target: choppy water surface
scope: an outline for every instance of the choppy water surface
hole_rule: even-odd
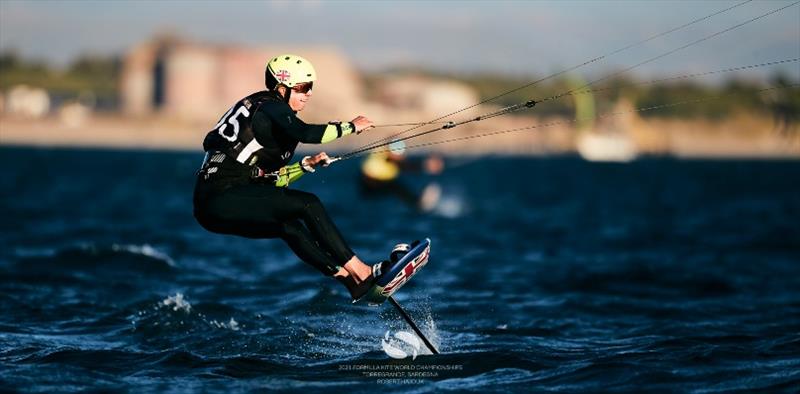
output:
[[[143,392],[216,392],[277,390],[354,392],[458,390],[480,392],[537,391],[654,391],[726,392],[756,389],[797,392],[800,380],[800,161],[684,161],[649,159],[627,164],[590,164],[574,158],[528,159],[483,159],[453,168],[438,178],[446,198],[436,215],[418,215],[394,200],[359,200],[355,183],[358,162],[343,162],[301,180],[296,187],[317,192],[356,251],[367,261],[382,259],[394,243],[430,235],[434,243],[430,264],[397,296],[441,350],[441,356],[413,355],[413,347],[396,340],[394,334],[408,329],[390,307],[351,306],[342,287],[299,261],[280,241],[243,239],[206,233],[190,216],[193,173],[201,158],[199,154],[0,148],[0,214],[0,382],[3,388],[33,393],[90,389]],[[391,359],[381,346],[388,336],[390,345],[410,354],[406,359]]]

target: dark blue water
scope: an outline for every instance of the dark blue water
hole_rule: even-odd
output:
[[[240,392],[274,390],[351,392],[516,391],[629,391],[728,392],[754,390],[796,392],[800,385],[800,161],[685,161],[650,159],[627,164],[590,164],[574,158],[528,159],[483,159],[458,166],[438,177],[446,198],[436,215],[418,215],[394,200],[359,200],[355,183],[358,162],[343,162],[302,179],[296,187],[317,192],[359,256],[371,262],[383,258],[395,241],[431,236],[433,243],[431,262],[397,297],[442,351],[442,355],[413,355],[415,347],[395,341],[393,334],[408,329],[388,304],[378,308],[350,305],[344,289],[298,260],[280,241],[244,239],[207,233],[190,216],[193,176],[200,154],[78,150],[4,149],[0,149],[0,382],[3,390],[38,392],[93,390],[144,392]],[[381,346],[385,337],[410,357],[391,359]]]

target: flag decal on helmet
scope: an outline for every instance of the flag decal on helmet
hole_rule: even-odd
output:
[[[287,70],[279,70],[275,75],[279,81],[284,82],[288,81],[290,79],[291,75]]]

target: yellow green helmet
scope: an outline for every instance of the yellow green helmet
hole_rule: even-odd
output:
[[[284,54],[271,59],[267,64],[265,72],[265,82],[268,89],[273,90],[279,84],[292,88],[300,84],[316,81],[317,74],[312,64],[306,59],[300,56],[289,54]]]

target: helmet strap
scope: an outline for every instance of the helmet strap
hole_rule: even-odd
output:
[[[286,87],[285,90],[284,99],[287,104],[289,103],[290,96],[292,92],[292,89],[288,87]]]
[[[277,84],[273,90],[273,91],[283,98],[284,101],[288,104],[291,92],[292,89],[282,84]],[[279,88],[283,88],[284,93],[282,95],[280,91],[280,90],[282,90]]]

